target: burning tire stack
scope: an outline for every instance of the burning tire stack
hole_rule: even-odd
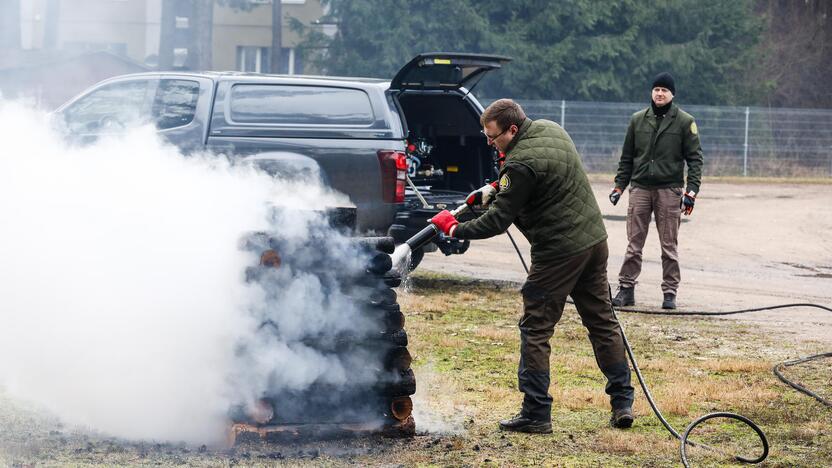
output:
[[[400,286],[402,279],[401,274],[393,269],[391,257],[395,246],[392,238],[367,238],[362,241],[364,246],[372,255],[363,280],[367,282],[371,290],[367,300],[357,298],[365,312],[378,327],[373,334],[378,343],[370,346],[382,357],[382,367],[381,378],[376,389],[383,403],[385,422],[384,432],[389,435],[413,435],[415,428],[412,412],[413,404],[410,396],[416,392],[415,378],[411,365],[412,359],[407,347],[409,337],[404,329],[405,318],[397,301],[397,293],[393,288]]]
[[[402,282],[401,275],[393,269],[390,255],[394,250],[393,238],[344,238],[337,247],[325,236],[314,236],[301,246],[274,237],[260,234],[248,239],[244,248],[260,253],[260,265],[247,270],[247,281],[261,286],[266,292],[266,307],[258,319],[261,323],[258,333],[259,340],[281,349],[287,347],[316,357],[316,362],[326,362],[328,367],[305,386],[285,384],[287,371],[299,370],[276,366],[267,377],[269,384],[255,405],[242,405],[232,412],[234,442],[251,439],[275,439],[299,437],[335,437],[367,433],[380,433],[390,436],[412,436],[415,431],[411,397],[416,391],[404,321],[395,290]],[[289,310],[280,302],[297,283],[289,281],[301,277],[320,286],[320,301],[328,312],[313,318],[322,325],[291,336],[282,320],[286,314],[297,314],[305,311]],[[244,356],[248,348],[241,345],[239,352]],[[260,356],[248,356],[249,362],[257,361]]]

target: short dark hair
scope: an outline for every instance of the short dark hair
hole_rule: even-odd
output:
[[[490,104],[484,111],[480,119],[481,126],[485,126],[487,122],[495,121],[501,130],[506,130],[512,125],[517,125],[518,129],[526,118],[526,115],[520,105],[510,99],[499,99]]]

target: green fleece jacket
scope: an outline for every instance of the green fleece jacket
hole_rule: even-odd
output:
[[[693,117],[679,108],[676,104],[672,104],[663,118],[658,120],[651,106],[634,114],[630,121],[623,147],[615,182],[615,186],[623,190],[630,184],[637,187],[651,189],[660,188],[685,187],[684,173],[686,164],[688,170],[686,192],[693,191],[699,193],[703,164],[703,155],[700,144],[698,128]]]
[[[575,146],[568,134],[556,123],[546,120],[533,121],[526,119],[507,149],[505,163],[500,172],[498,193],[488,210],[479,218],[460,224],[454,233],[455,237],[466,239],[488,238],[505,232],[513,222],[531,244],[532,262],[542,262],[574,255],[606,239],[607,235],[598,206]]]

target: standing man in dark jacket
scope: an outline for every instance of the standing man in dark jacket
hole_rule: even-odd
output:
[[[504,233],[513,222],[530,242],[532,263],[527,280],[521,290],[525,312],[519,323],[521,343],[518,377],[520,391],[524,393],[522,409],[514,418],[500,421],[500,428],[509,431],[551,433],[550,358],[549,341],[562,314],[567,296],[572,297],[584,325],[588,330],[598,366],[607,379],[606,391],[610,396],[612,410],[611,425],[620,428],[630,427],[633,421],[632,406],[634,393],[620,326],[612,311],[606,272],[608,255],[607,236],[601,214],[573,142],[567,133],[553,121],[528,119],[520,106],[509,99],[501,99],[491,104],[483,113],[481,120],[488,143],[507,156],[499,175],[498,191],[488,210],[477,219],[460,224],[448,211],[441,211],[431,221],[446,234],[463,239],[484,239]],[[493,187],[486,185],[480,191],[492,193]]]
[[[613,190],[609,197],[612,204],[616,205],[624,189],[631,184],[626,228],[629,242],[619,276],[619,290],[613,301],[614,306],[627,306],[635,304],[634,288],[642,267],[642,250],[647,236],[651,215],[655,214],[656,224],[660,240],[663,277],[662,287],[664,309],[676,309],[676,295],[680,279],[678,256],[678,235],[682,212],[690,216],[699,190],[703,164],[703,157],[696,123],[693,117],[672,102],[676,91],[673,77],[668,73],[660,73],[653,81],[651,106],[634,114],[631,119],[625,139]],[[683,194],[685,166],[687,166],[687,184]]]

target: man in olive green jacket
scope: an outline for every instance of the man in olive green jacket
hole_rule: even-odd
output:
[[[627,428],[633,423],[632,405],[634,393],[620,326],[612,311],[606,272],[608,255],[607,236],[600,211],[576,149],[569,135],[555,122],[528,119],[520,106],[507,98],[493,102],[484,112],[481,120],[488,143],[507,156],[499,176],[498,190],[488,210],[477,219],[459,224],[446,209],[430,220],[446,234],[463,239],[483,239],[504,233],[513,222],[531,243],[532,265],[522,291],[524,314],[520,321],[520,360],[518,372],[519,390],[525,394],[522,409],[514,418],[500,421],[500,429],[513,431],[547,433],[552,431],[551,416],[552,397],[548,393],[550,381],[550,339],[563,312],[567,296],[572,297],[584,325],[588,330],[598,366],[607,379],[606,389],[613,410],[610,422],[614,427]],[[493,186],[485,185],[482,199],[491,198]]]
[[[669,73],[660,73],[653,81],[651,106],[632,115],[625,139],[614,188],[609,197],[613,205],[617,203],[624,189],[631,184],[627,220],[628,245],[619,276],[619,290],[612,303],[617,306],[635,305],[634,288],[642,266],[642,250],[647,236],[651,215],[655,215],[662,253],[663,282],[661,286],[663,294],[663,309],[676,309],[676,295],[680,279],[678,256],[678,235],[682,212],[690,216],[699,189],[703,163],[697,125],[693,117],[672,103],[676,90],[673,78]],[[685,166],[687,166],[687,185],[683,192],[685,185]]]

